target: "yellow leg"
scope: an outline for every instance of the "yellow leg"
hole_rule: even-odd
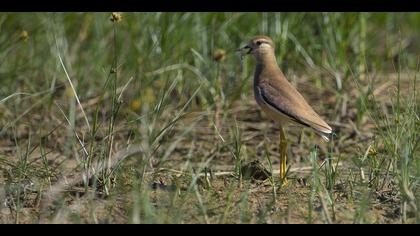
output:
[[[287,177],[286,179],[287,163],[287,141],[284,132],[283,128],[280,124],[280,138],[279,142],[280,152],[280,177],[281,185],[283,186],[287,186],[288,184]]]

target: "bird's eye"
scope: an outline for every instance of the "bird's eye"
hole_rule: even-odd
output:
[[[262,43],[262,41],[257,41],[256,43],[259,47]]]

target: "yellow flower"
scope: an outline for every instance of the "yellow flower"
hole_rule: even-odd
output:
[[[140,99],[136,99],[132,101],[130,107],[132,111],[136,112],[140,111],[141,106],[141,102]]]
[[[213,59],[218,62],[223,62],[225,59],[226,54],[225,50],[221,49],[218,49],[214,52]]]
[[[398,116],[397,117],[396,116],[394,120],[395,124],[399,125],[400,124],[400,120]]]
[[[69,86],[67,86],[65,90],[65,93],[66,97],[71,98],[75,97],[75,95],[73,89]]]
[[[19,38],[21,40],[25,42],[27,42],[29,38],[29,35],[27,31],[23,30],[20,35]]]
[[[373,157],[375,157],[377,154],[378,153],[376,149],[372,147],[371,147],[368,152],[369,155]]]
[[[113,22],[119,23],[117,22],[120,22],[122,20],[122,16],[121,14],[116,12],[112,12],[110,20]]]

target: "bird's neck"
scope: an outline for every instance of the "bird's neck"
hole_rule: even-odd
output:
[[[275,72],[277,71],[281,73],[280,69],[277,63],[276,57],[275,57],[274,53],[271,53],[263,55],[256,57],[255,78],[256,79],[257,79],[261,77],[260,75],[262,74]]]

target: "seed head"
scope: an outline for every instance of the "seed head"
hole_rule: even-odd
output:
[[[20,35],[19,38],[21,40],[25,42],[27,42],[29,38],[29,35],[27,31],[23,30]]]
[[[400,119],[397,115],[397,118],[396,116],[394,120],[395,124],[399,125],[400,123]]]
[[[373,157],[374,157],[378,154],[377,150],[373,147],[371,147],[368,152],[369,155]]]
[[[225,60],[226,54],[225,50],[221,49],[218,49],[214,52],[213,59],[218,62],[223,62]]]
[[[122,19],[122,15],[120,13],[114,12],[111,14],[111,16],[110,20],[113,22],[116,22],[117,23],[121,21]]]

